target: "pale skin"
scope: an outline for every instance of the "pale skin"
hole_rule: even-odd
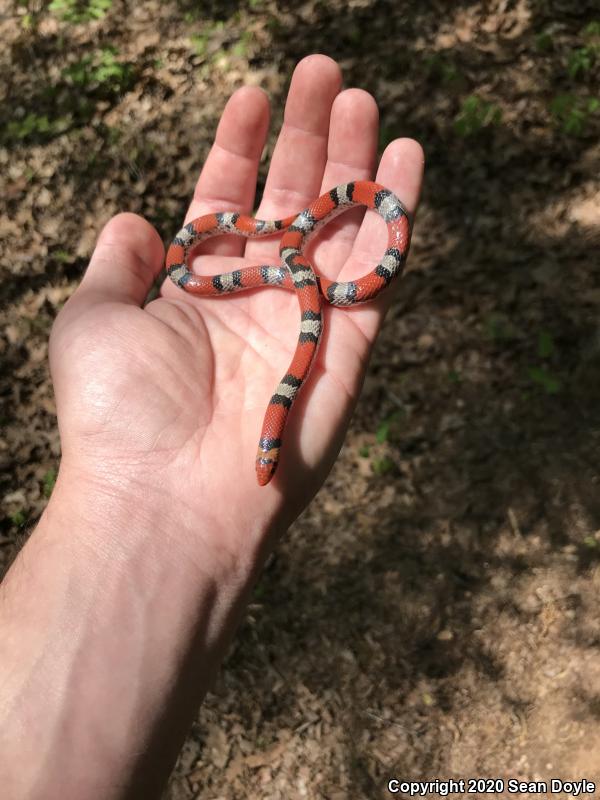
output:
[[[325,335],[315,365],[289,417],[279,470],[271,484],[259,488],[253,466],[265,406],[291,359],[299,329],[299,308],[294,294],[270,288],[219,298],[194,298],[166,281],[158,298],[141,307],[165,257],[159,234],[144,220],[132,214],[119,214],[104,227],[84,279],[56,320],[49,345],[63,455],[58,480],[47,510],[0,587],[0,785],[7,800],[108,800],[159,797],[184,737],[244,609],[254,581],[270,549],[319,488],[335,460],[361,386],[370,352],[393,293],[351,310],[325,308]],[[397,139],[388,146],[377,166],[378,113],[374,98],[359,89],[341,90],[340,68],[326,56],[310,56],[299,63],[293,76],[258,218],[279,219],[305,207],[320,194],[347,180],[376,180],[394,191],[411,213],[416,210],[423,172],[423,152],[415,140]],[[212,148],[202,169],[186,219],[222,209],[252,213],[258,165],[269,125],[269,101],[257,87],[238,89],[225,107]],[[385,249],[385,226],[375,215],[352,210],[328,226],[308,253],[323,275],[348,280],[371,270]],[[207,275],[257,263],[277,263],[278,238],[251,241],[223,236],[204,244],[193,268]]]

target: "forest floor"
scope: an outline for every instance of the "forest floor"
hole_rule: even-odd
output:
[[[438,778],[600,779],[600,326],[600,247],[599,134],[600,20],[592,3],[545,0],[434,1],[176,2],[105,0],[55,0],[52,8],[27,0],[0,17],[0,222],[0,498],[0,555],[7,564],[44,507],[57,471],[59,444],[47,359],[47,339],[54,315],[76,286],[104,221],[121,209],[144,214],[167,240],[177,230],[225,102],[234,89],[249,82],[267,89],[275,109],[273,131],[261,172],[260,192],[293,65],[308,52],[324,52],[341,62],[346,83],[372,91],[382,111],[381,147],[400,134],[419,138],[427,152],[426,181],[407,272],[374,355],[365,388],[339,460],[321,493],[284,539],[259,582],[242,629],[184,747],[167,793],[167,799],[385,798],[389,778],[430,780]]]

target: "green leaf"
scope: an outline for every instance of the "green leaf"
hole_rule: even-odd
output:
[[[61,249],[57,249],[51,253],[52,258],[60,263],[67,264],[72,262],[73,258],[71,254],[67,251]]]
[[[595,57],[594,51],[586,47],[575,49],[569,56],[567,68],[568,73],[571,78],[576,78],[581,75],[585,75],[592,67]]]
[[[570,135],[579,136],[584,132],[586,126],[588,114],[588,104],[581,98],[573,94],[560,94],[553,99],[550,105],[550,112],[560,121],[563,132]]]
[[[600,37],[600,20],[590,22],[584,29],[583,32],[585,38],[589,38]]]
[[[380,459],[375,460],[372,465],[373,471],[378,475],[382,475],[387,474],[393,470],[395,466],[394,462],[389,458],[389,457],[385,456]]]
[[[376,441],[380,444],[387,442],[391,423],[389,419],[382,422],[377,429],[376,434]]]
[[[544,31],[536,35],[535,40],[535,48],[540,52],[546,52],[552,49],[554,44],[553,37],[548,31]]]
[[[13,525],[19,527],[26,523],[27,517],[23,510],[18,510],[9,515],[9,517]]]
[[[491,313],[483,320],[484,328],[484,333],[487,338],[495,342],[509,342],[515,338],[516,332],[509,318],[503,314],[499,313]]]
[[[202,56],[205,54],[206,49],[209,39],[208,35],[202,34],[195,34],[190,37],[190,39],[197,55]]]
[[[455,118],[454,123],[455,132],[459,135],[465,137],[474,135],[486,127],[496,125],[501,121],[502,115],[501,109],[496,105],[483,100],[475,95],[471,95],[463,100],[461,108]]]
[[[237,42],[232,49],[235,55],[245,57],[247,54],[251,45],[252,39],[252,34],[248,31],[244,31]]]
[[[52,468],[47,471],[43,477],[43,491],[46,498],[50,497],[54,488],[56,482],[57,474],[55,469]]]
[[[561,389],[561,384],[560,380],[545,369],[541,367],[531,367],[528,371],[528,375],[531,381],[544,390],[547,394],[552,395],[557,394]]]
[[[578,136],[582,134],[585,126],[586,116],[584,112],[580,109],[572,109],[569,115],[565,118],[563,126],[566,133]]]
[[[538,354],[540,358],[548,358],[554,351],[554,343],[551,334],[545,331],[539,332],[538,343]]]
[[[377,443],[381,444],[389,440],[390,434],[396,431],[398,421],[406,414],[401,408],[395,411],[388,417],[379,424],[376,433],[376,439]]]
[[[52,0],[49,6],[50,12],[59,17],[65,22],[78,23],[89,22],[103,18],[111,7],[113,0]]]
[[[36,138],[57,135],[66,129],[70,122],[70,117],[59,117],[51,120],[45,115],[41,115],[31,112],[21,119],[14,119],[9,121],[2,132],[1,138],[10,141],[23,141]]]
[[[130,84],[133,73],[131,63],[123,63],[118,60],[118,51],[113,46],[103,48],[83,57],[63,70],[62,74],[64,78],[81,87],[94,90],[104,94],[122,91]]]

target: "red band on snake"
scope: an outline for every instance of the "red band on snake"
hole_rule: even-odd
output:
[[[267,407],[259,443],[256,464],[258,482],[262,487],[271,480],[278,463],[286,419],[300,388],[306,380],[317,351],[323,327],[321,300],[337,306],[348,306],[372,300],[402,272],[410,244],[411,228],[408,213],[397,197],[385,187],[369,181],[357,181],[338,186],[320,197],[300,213],[281,220],[265,221],[232,212],[208,214],[193,220],[183,227],[173,240],[166,257],[167,273],[176,284],[187,292],[203,296],[213,296],[266,286],[275,286],[295,291],[300,305],[301,318],[300,337],[290,367],[279,384]],[[370,272],[354,281],[338,282],[317,276],[303,253],[309,237],[339,213],[355,205],[363,205],[377,212],[386,223],[388,232],[387,246],[379,264]],[[201,242],[212,236],[228,233],[251,238],[270,235],[284,230],[279,251],[282,263],[278,266],[257,265],[213,276],[197,276],[188,269],[187,262],[191,250]]]

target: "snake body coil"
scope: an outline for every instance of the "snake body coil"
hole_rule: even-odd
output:
[[[305,381],[316,354],[322,331],[321,299],[335,306],[348,306],[372,300],[401,273],[408,253],[411,231],[407,212],[396,196],[383,186],[367,181],[357,181],[338,186],[315,200],[310,206],[299,213],[281,220],[263,221],[241,214],[229,212],[208,214],[193,220],[183,227],[173,240],[166,257],[166,267],[169,276],[178,286],[190,293],[203,296],[213,296],[264,286],[275,286],[295,291],[300,305],[301,321],[299,340],[291,364],[270,400],[264,420],[257,453],[256,468],[259,485],[266,485],[271,479],[277,466],[286,419],[300,388]],[[333,281],[317,276],[303,252],[309,237],[339,213],[355,205],[363,205],[376,211],[385,221],[388,231],[387,247],[378,266],[362,277],[349,282]],[[227,233],[253,238],[272,234],[283,231],[280,247],[281,266],[257,265],[213,276],[194,275],[187,266],[188,254],[196,245],[210,237]]]

